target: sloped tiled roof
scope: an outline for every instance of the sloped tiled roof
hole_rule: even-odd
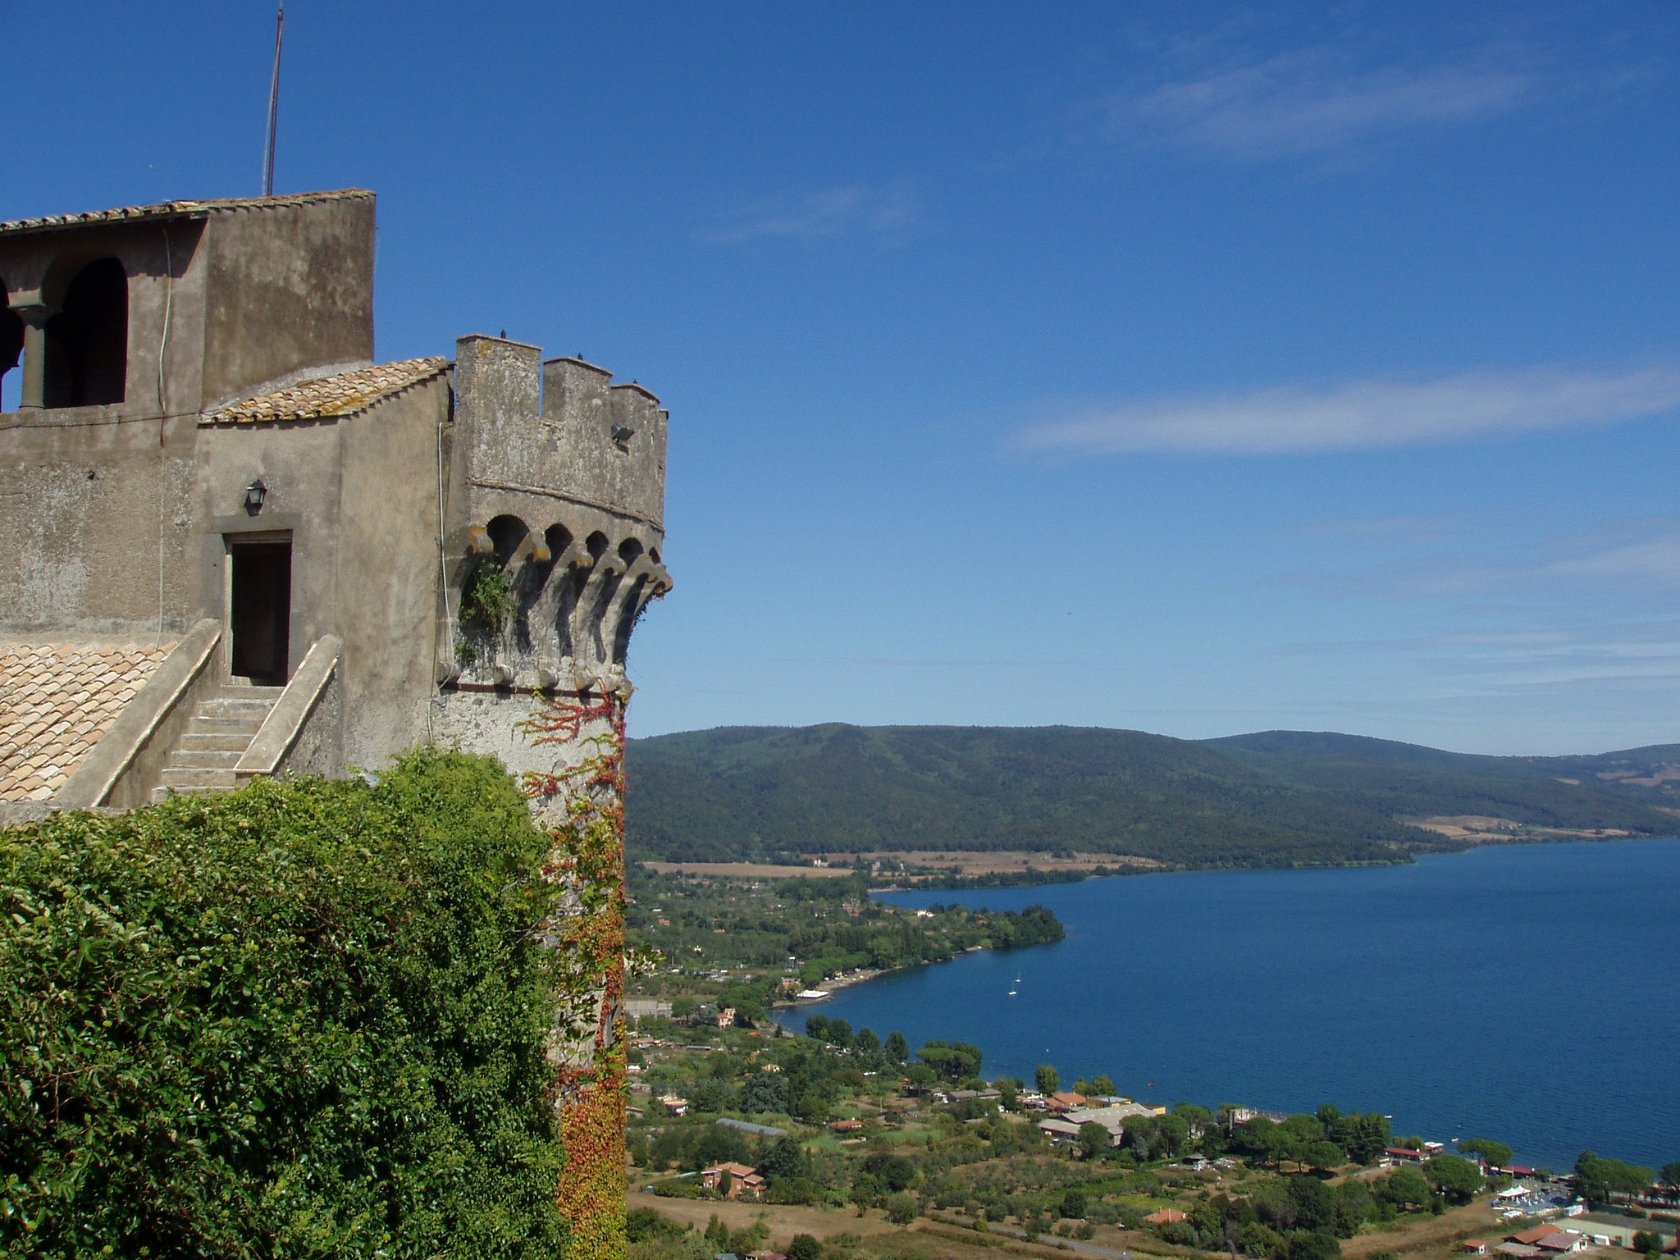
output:
[[[173,642],[150,646],[74,643],[0,642],[0,801],[47,801],[58,791],[172,649]]]
[[[201,418],[200,424],[241,424],[351,416],[447,370],[451,361],[445,358],[435,357],[399,361],[359,368],[296,384],[273,392],[227,404]]]
[[[89,212],[33,217],[0,223],[0,234],[48,230],[85,225],[186,218],[203,218],[213,213],[232,211],[265,209],[326,201],[372,198],[375,194],[361,188],[268,197],[174,201],[145,206],[123,207]]]

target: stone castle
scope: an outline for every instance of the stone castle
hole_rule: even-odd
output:
[[[0,825],[59,808],[131,808],[169,793],[226,791],[264,774],[369,772],[423,741],[493,753],[526,779],[538,820],[560,829],[584,811],[621,821],[624,660],[637,617],[672,585],[662,558],[666,414],[653,394],[594,365],[500,337],[462,336],[450,358],[373,362],[374,195],[349,190],[257,199],[179,202],[0,223],[0,605]],[[622,1129],[622,1099],[612,1070],[622,974],[616,961],[595,967],[582,1008],[562,1013],[556,1055],[573,1104]],[[577,913],[615,918],[622,953],[622,851],[589,867],[557,854],[556,876],[577,881]]]

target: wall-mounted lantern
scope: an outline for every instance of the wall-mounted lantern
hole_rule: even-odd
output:
[[[259,514],[262,509],[268,489],[262,479],[259,477],[252,480],[246,488],[244,494],[244,506],[248,515],[254,517]]]

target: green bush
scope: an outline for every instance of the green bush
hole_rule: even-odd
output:
[[[553,1001],[551,958],[533,931],[554,906],[555,890],[537,875],[549,850],[511,779],[491,759],[425,752],[411,755],[377,782],[259,781],[243,792],[211,800],[182,798],[117,817],[69,813],[0,836],[0,1255],[515,1256],[554,1254],[566,1235],[553,1195],[563,1159],[545,1092],[552,1076],[543,1056]]]

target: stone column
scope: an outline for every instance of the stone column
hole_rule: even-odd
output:
[[[42,301],[38,293],[19,293],[11,308],[24,323],[24,340],[22,360],[23,372],[19,404],[19,411],[39,410],[45,406],[46,323],[56,312]]]

